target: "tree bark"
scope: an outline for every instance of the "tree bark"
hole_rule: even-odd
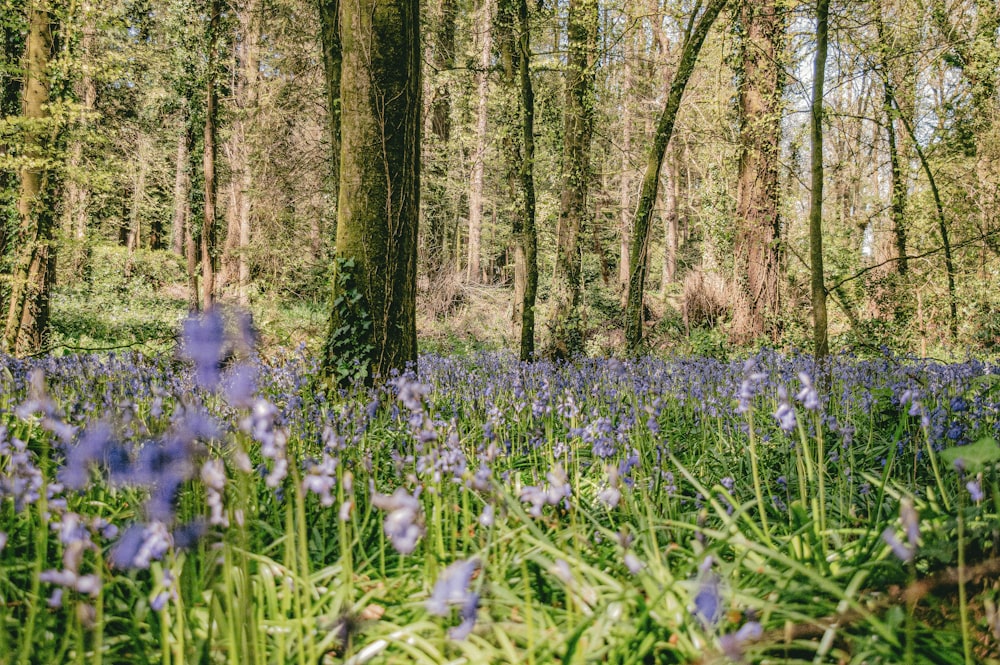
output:
[[[684,90],[694,68],[698,54],[712,24],[728,0],[711,0],[684,44],[679,65],[670,87],[670,92],[658,122],[648,157],[639,200],[634,221],[630,257],[631,268],[625,316],[626,343],[630,351],[637,350],[643,335],[643,295],[648,268],[648,249],[650,238],[650,222],[659,183],[659,174],[667,145],[670,140]]]
[[[677,258],[679,247],[679,215],[678,210],[680,193],[679,188],[679,175],[675,154],[671,154],[666,157],[665,172],[665,182],[663,222],[664,226],[664,253],[661,284],[661,290],[665,298],[667,291],[667,286],[675,281],[677,277]]]
[[[564,80],[563,180],[557,229],[556,259],[552,289],[553,303],[551,329],[552,337],[550,355],[557,360],[569,358],[583,353],[583,334],[579,312],[581,287],[580,276],[579,235],[588,218],[588,190],[591,177],[590,162],[594,108],[594,85],[599,17],[597,0],[569,0],[567,31],[569,54]]]
[[[533,170],[534,152],[534,94],[530,70],[530,39],[527,0],[499,0],[494,28],[499,48],[504,103],[503,142],[506,166],[506,176],[511,208],[514,261],[513,327],[521,361],[534,360],[534,311],[537,288],[537,240],[535,228],[535,196]]]
[[[218,28],[220,7],[217,0],[209,0],[208,5],[209,15],[207,55],[206,98],[203,163],[204,177],[204,217],[201,235],[202,292],[201,297],[202,308],[207,311],[214,304],[215,290],[214,270],[216,207],[216,180],[215,176],[216,154],[216,111],[217,99],[215,71],[218,53]]]
[[[488,74],[492,58],[492,0],[481,0],[479,29],[480,51],[479,69],[476,74],[477,86],[476,135],[469,198],[469,212],[466,280],[470,282],[478,282],[481,278],[481,233],[482,235],[485,160],[487,144],[489,79]]]
[[[825,358],[829,351],[827,315],[827,294],[824,282],[823,249],[822,239],[823,187],[824,172],[823,163],[823,99],[827,53],[829,0],[818,0],[816,12],[816,50],[814,63],[811,110],[811,185],[809,223],[810,239],[810,264],[814,333],[814,355],[817,360]]]
[[[523,212],[519,218],[515,218],[514,233],[516,241],[515,254],[515,302],[519,307],[520,352],[519,356],[522,361],[534,360],[535,305],[538,279],[537,260],[536,207],[534,180],[534,94],[530,68],[531,50],[527,0],[519,0],[517,5],[518,23],[519,75],[521,99],[523,157],[520,167],[520,178],[523,197]]]
[[[340,163],[341,155],[341,90],[342,50],[340,16],[340,0],[318,0],[318,5],[322,43],[328,118],[328,137],[330,141],[329,175],[331,200],[337,205],[339,200]]]
[[[185,256],[185,228],[189,221],[190,213],[190,189],[189,154],[191,139],[191,133],[188,119],[185,115],[181,122],[182,126],[178,136],[175,163],[175,172],[173,198],[173,208],[171,232],[171,248],[174,253],[180,256]]]
[[[341,137],[340,190],[336,247],[338,259],[329,332],[325,346],[323,364],[328,375],[347,380],[362,374],[368,382],[388,380],[392,370],[403,370],[408,363],[415,363],[417,350],[415,310],[421,119],[419,0],[361,0],[341,5],[342,68],[341,73]]]
[[[26,133],[24,146],[25,164],[21,167],[18,206],[19,226],[13,249],[15,253],[3,336],[0,340],[0,352],[24,355],[37,352],[43,348],[47,335],[49,312],[49,294],[55,267],[55,248],[52,242],[54,218],[48,189],[50,173],[46,166],[47,150],[53,142],[48,107],[50,87],[46,72],[52,53],[51,16],[46,2],[36,2],[29,11],[29,25],[25,49],[25,67],[23,91],[23,117],[36,125]]]
[[[733,302],[733,320],[730,336],[737,344],[745,344],[765,334],[775,343],[780,335],[780,236],[778,175],[781,129],[782,74],[780,54],[784,31],[783,19],[779,15],[776,0],[759,0],[739,4],[739,20],[741,28],[740,50],[742,74],[738,92],[740,119],[740,153],[737,198],[737,228],[734,251]]]

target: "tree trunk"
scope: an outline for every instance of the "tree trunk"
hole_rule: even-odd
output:
[[[49,83],[46,72],[52,53],[51,17],[46,2],[36,2],[29,13],[29,25],[25,51],[25,65],[23,93],[23,117],[35,125],[25,136],[24,154],[28,159],[20,171],[20,188],[18,202],[19,226],[14,246],[15,255],[7,304],[7,313],[3,337],[0,341],[0,351],[20,355],[38,352],[46,342],[49,313],[49,294],[55,267],[55,248],[52,243],[53,222],[52,205],[48,189],[50,174],[44,165],[53,134],[49,121]]]
[[[189,152],[191,139],[190,126],[186,117],[182,121],[182,128],[178,136],[175,163],[175,172],[173,198],[173,210],[171,232],[171,249],[176,255],[184,256],[185,250],[185,226],[188,222],[190,207],[189,195],[191,186],[189,172]]]
[[[531,52],[527,0],[518,0],[519,72],[521,100],[523,157],[520,167],[520,178],[523,195],[523,212],[520,218],[516,218],[513,230],[516,239],[515,256],[515,301],[519,306],[520,351],[519,356],[522,361],[534,360],[534,343],[535,305],[538,278],[537,261],[537,237],[535,225],[536,207],[534,181],[534,94],[530,70]]]
[[[586,222],[589,211],[587,198],[590,178],[590,158],[593,129],[594,87],[599,16],[597,0],[569,0],[567,29],[569,53],[565,74],[563,157],[563,179],[557,233],[556,257],[552,293],[553,299],[551,356],[557,359],[569,358],[583,353],[583,333],[581,326],[579,306],[581,288],[580,277],[579,235]]]
[[[648,267],[648,249],[650,238],[650,222],[659,183],[659,174],[667,145],[670,140],[683,93],[692,72],[702,45],[713,22],[726,4],[728,0],[711,0],[684,45],[677,71],[671,84],[669,94],[655,132],[653,141],[648,157],[639,200],[634,221],[630,257],[631,268],[625,317],[626,321],[626,342],[630,351],[637,350],[643,335],[643,295]]]
[[[664,229],[664,254],[661,285],[661,291],[666,298],[667,286],[677,280],[677,262],[679,234],[679,216],[678,212],[679,196],[679,176],[675,155],[671,154],[666,157],[666,162],[664,175],[666,180],[665,184],[664,209],[663,217]]]
[[[220,7],[217,0],[209,0],[208,5],[209,15],[207,55],[206,98],[203,163],[204,179],[204,217],[201,235],[202,292],[201,297],[202,308],[207,311],[214,304],[215,290],[215,266],[216,180],[215,176],[216,154],[216,107],[217,103],[216,80],[216,69],[218,50],[217,38]]]
[[[238,302],[242,306],[249,305],[248,294],[249,268],[247,260],[247,247],[250,240],[252,196],[254,186],[252,137],[258,102],[259,45],[261,28],[261,8],[259,0],[243,0],[237,4],[238,37],[235,41],[236,49],[234,103],[236,108],[227,151],[231,168],[230,195],[230,207],[227,211],[227,231],[218,288],[223,289],[234,277],[237,281]]]
[[[141,240],[141,213],[145,197],[146,179],[148,166],[151,162],[149,156],[145,154],[143,138],[139,138],[135,145],[137,152],[131,165],[133,173],[133,188],[131,205],[129,211],[129,227],[126,246],[127,257],[124,269],[124,279],[126,283],[131,277],[131,273],[134,266],[134,259],[135,253],[139,248]]]
[[[87,274],[89,253],[86,243],[90,201],[89,176],[84,167],[84,147],[87,129],[96,104],[97,89],[89,67],[83,67],[80,79],[76,86],[76,94],[81,106],[75,130],[79,134],[72,142],[69,149],[66,169],[63,229],[66,238],[72,240],[71,275],[79,277]],[[94,10],[88,1],[82,7],[83,22],[79,45],[79,58],[89,61],[93,60],[94,20]]]
[[[19,185],[19,173],[12,169],[0,169],[0,265],[6,256],[17,227],[17,200]],[[12,68],[0,68],[0,118],[18,115],[21,111],[22,90],[21,85],[21,77]],[[17,62],[24,52],[24,42],[18,26],[12,21],[0,24],[0,38],[2,38],[3,57],[9,63]],[[0,311],[6,311],[6,293],[0,288]],[[4,137],[0,137],[0,153],[9,154],[9,147],[6,143]]]
[[[521,361],[531,361],[534,357],[534,311],[537,288],[537,240],[535,228],[535,196],[533,172],[534,148],[534,95],[530,70],[530,36],[528,28],[528,9],[526,0],[499,0],[494,28],[499,46],[505,106],[505,120],[502,125],[508,189],[511,205],[514,263],[513,327]]]
[[[325,77],[328,119],[328,137],[330,141],[330,154],[329,167],[331,199],[337,206],[339,199],[341,148],[341,89],[342,51],[340,17],[340,0],[318,0],[319,13]]]
[[[341,77],[341,136],[340,193],[336,246],[338,259],[329,332],[325,345],[323,362],[327,375],[346,381],[362,374],[368,382],[388,380],[391,370],[401,370],[416,361],[417,348],[415,310],[421,119],[419,0],[361,0],[341,5],[342,72]]]
[[[816,12],[816,50],[814,64],[811,109],[811,187],[809,220],[811,285],[814,331],[814,355],[817,360],[825,358],[829,351],[826,299],[827,295],[824,278],[822,234],[823,192],[824,169],[823,164],[823,99],[827,53],[829,0],[818,0]]]
[[[633,31],[625,38],[624,47],[623,75],[624,89],[621,102],[622,126],[622,162],[619,189],[619,258],[618,281],[622,307],[625,305],[630,272],[629,253],[632,217],[634,212],[632,205],[633,170],[632,166],[633,148],[632,138],[633,128],[633,119],[632,110],[635,86],[634,63],[636,47],[635,42],[638,38],[637,31]]]
[[[470,282],[478,282],[481,278],[481,236],[482,232],[485,160],[487,143],[489,78],[488,74],[492,58],[492,0],[481,0],[481,16],[479,24],[480,53],[479,70],[476,74],[477,86],[476,136],[469,197],[469,212],[466,280]]]
[[[430,150],[423,190],[424,209],[427,228],[425,243],[428,273],[433,276],[439,275],[448,264],[450,207],[448,203],[449,193],[448,181],[450,161],[454,146],[450,145],[452,129],[451,115],[452,97],[448,75],[441,77],[441,72],[450,72],[455,67],[455,23],[457,11],[456,0],[439,0],[432,55],[432,62],[437,76],[429,106],[430,123],[433,139],[430,143]]]
[[[780,239],[778,175],[781,129],[782,70],[780,53],[784,32],[783,20],[779,15],[775,0],[758,0],[739,4],[739,19],[741,27],[740,51],[742,78],[739,88],[740,134],[740,153],[737,198],[737,228],[734,251],[733,318],[731,337],[735,343],[745,344],[767,333],[773,343],[780,335]]]

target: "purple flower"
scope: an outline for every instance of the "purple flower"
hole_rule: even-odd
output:
[[[374,493],[372,499],[372,505],[382,510],[388,511],[384,523],[384,532],[396,550],[402,554],[409,554],[413,552],[424,530],[419,521],[420,513],[420,505],[416,496],[410,494],[404,489],[400,487],[391,496]]]
[[[798,377],[802,385],[802,387],[796,395],[796,399],[801,402],[806,410],[817,411],[820,407],[819,397],[811,378],[806,372],[799,372]]]
[[[908,562],[912,560],[914,555],[914,550],[900,542],[896,536],[892,528],[888,527],[882,532],[882,538],[890,547],[895,555],[902,561]]]
[[[966,487],[973,502],[979,502],[983,500],[984,496],[980,484],[977,480],[973,479],[966,483]]]
[[[456,605],[461,608],[462,622],[449,631],[450,639],[461,640],[470,634],[475,624],[479,601],[479,595],[469,590],[470,583],[474,574],[480,567],[480,561],[474,557],[469,559],[454,562],[443,571],[436,582],[431,595],[426,602],[427,611],[438,616],[448,616],[451,606]]]
[[[192,315],[183,323],[183,352],[186,357],[194,362],[196,382],[201,387],[211,389],[215,388],[219,381],[225,335],[224,324],[221,313],[216,307],[199,317]]]
[[[779,403],[774,415],[778,422],[781,429],[786,432],[791,432],[795,429],[796,423],[795,412],[788,398],[787,392],[783,386],[778,388],[778,393]]]
[[[721,600],[719,588],[719,578],[710,570],[714,559],[709,554],[699,566],[699,577],[698,590],[693,600],[694,606],[694,613],[701,621],[704,627],[708,629],[716,625],[721,616]]]
[[[761,624],[755,621],[750,621],[745,624],[736,632],[723,635],[719,638],[721,647],[724,654],[730,659],[737,662],[742,662],[746,644],[754,641],[760,638],[763,634],[763,630]]]

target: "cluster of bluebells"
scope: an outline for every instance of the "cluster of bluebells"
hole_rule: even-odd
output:
[[[45,498],[63,552],[61,566],[45,571],[43,580],[53,586],[53,605],[67,592],[89,599],[102,588],[87,564],[98,548],[107,548],[112,567],[147,569],[173,551],[243,519],[226,504],[231,472],[255,474],[278,501],[292,485],[346,521],[352,512],[355,473],[370,505],[381,512],[383,533],[399,554],[415,553],[426,533],[424,498],[449,486],[473,492],[483,507],[475,519],[485,529],[507,514],[497,495],[510,486],[531,517],[589,499],[606,511],[621,510],[622,499],[644,491],[639,479],[659,482],[668,496],[698,507],[706,500],[670,470],[669,457],[691,432],[712,431],[742,442],[750,412],[768,414],[752,424],[772,449],[795,444],[797,431],[822,426],[840,445],[830,445],[831,463],[847,457],[857,426],[845,414],[884,415],[902,421],[901,449],[915,436],[929,436],[936,447],[967,444],[977,434],[1000,433],[1000,407],[995,396],[974,381],[999,369],[974,361],[952,367],[918,360],[836,358],[822,368],[805,357],[784,358],[765,351],[743,363],[698,359],[581,360],[572,364],[521,363],[508,354],[486,354],[470,359],[422,357],[419,374],[407,371],[379,389],[325,393],[310,382],[316,362],[300,354],[264,363],[252,353],[254,338],[245,319],[236,320],[237,336],[217,311],[185,323],[181,356],[187,363],[131,356],[11,361],[4,391],[12,401],[0,406],[0,500],[11,500],[19,512]],[[459,640],[474,628],[480,598],[470,587],[483,562],[474,558],[455,562],[441,573],[425,606],[432,615],[449,616],[456,607],[462,619],[449,633]],[[133,522],[114,525],[67,510],[65,497],[96,483],[142,489],[145,500]],[[708,555],[694,580],[691,613],[707,632],[720,631],[722,584]],[[47,474],[34,453],[3,424],[25,419],[47,433],[59,464]],[[900,513],[903,538],[887,528],[884,541],[901,560],[912,560],[920,538],[915,508],[904,500]],[[201,519],[179,524],[178,499],[186,487],[197,482],[205,499]],[[719,637],[722,650],[733,658],[760,635],[760,625],[751,620],[734,632]],[[398,482],[376,489],[372,457],[391,460]],[[626,543],[621,545],[622,561],[630,574],[640,575],[646,566]],[[174,579],[165,573],[151,604],[156,610],[171,597]],[[560,558],[551,573],[570,586],[573,570]],[[984,498],[979,478],[967,478],[966,488],[974,502]],[[735,478],[716,479],[726,490],[721,499],[738,498]],[[289,442],[304,442],[302,459],[290,458]],[[250,442],[260,463],[256,468],[238,441]],[[781,475],[770,482],[784,496],[788,481]],[[566,469],[588,482],[574,488]],[[365,438],[375,422],[385,436]],[[516,465],[529,456],[544,466]],[[786,504],[774,494],[778,510]],[[0,551],[8,538],[0,532]]]

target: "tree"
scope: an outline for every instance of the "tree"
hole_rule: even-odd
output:
[[[421,119],[419,0],[362,0],[341,4],[341,156],[336,251],[337,256],[330,324],[322,361],[327,374],[338,378],[363,374],[368,381],[388,379],[391,371],[416,362],[417,347],[415,310]]]
[[[827,294],[824,279],[822,225],[823,203],[823,99],[828,40],[829,0],[817,0],[816,15],[816,50],[814,62],[811,109],[811,164],[810,168],[811,180],[809,218],[811,292],[813,309],[814,354],[816,359],[826,358],[829,350],[826,298]]]
[[[578,246],[580,232],[588,216],[588,190],[591,177],[590,158],[594,111],[594,85],[599,17],[597,0],[569,0],[567,30],[569,53],[565,78],[563,176],[557,232],[556,263],[552,289],[554,304],[551,316],[552,340],[551,355],[563,359],[583,353],[583,342],[579,309],[580,291],[580,260]]]
[[[734,262],[733,317],[731,336],[735,342],[746,343],[766,333],[775,342],[779,336],[780,290],[780,240],[778,176],[781,129],[782,71],[780,53],[784,30],[784,21],[774,0],[758,0],[740,3],[738,13],[740,32],[739,46],[741,74],[738,89],[740,124],[740,146]]]
[[[208,0],[209,23],[207,29],[207,67],[205,85],[206,104],[205,109],[203,158],[204,188],[204,215],[200,242],[202,274],[202,287],[201,303],[202,309],[207,310],[213,306],[215,295],[215,279],[214,270],[216,206],[216,116],[217,109],[216,70],[218,55],[218,38],[220,9],[219,0]]]
[[[728,0],[712,0],[705,8],[700,17],[691,17],[678,68],[674,76],[665,105],[658,122],[648,157],[633,226],[630,253],[630,274],[625,317],[626,342],[630,351],[636,351],[643,336],[643,295],[648,267],[648,250],[650,239],[650,223],[659,185],[659,175],[667,146],[670,140],[684,90],[696,63],[698,54],[711,26]]]
[[[477,93],[475,141],[469,197],[468,245],[466,279],[470,282],[479,282],[481,274],[481,239],[484,202],[483,203],[488,120],[489,72],[492,54],[492,0],[480,0],[480,17],[478,34],[479,46],[479,68],[476,73],[476,89]]]
[[[19,225],[13,248],[14,254],[3,337],[0,341],[0,351],[22,355],[36,352],[43,348],[47,332],[49,313],[49,295],[55,267],[55,248],[52,241],[54,220],[51,185],[50,151],[54,142],[54,132],[49,110],[50,88],[48,69],[53,47],[52,19],[47,2],[31,3],[25,53],[22,117],[25,123],[23,151],[24,160],[20,169],[20,188],[18,200]]]
[[[519,356],[522,361],[531,361],[534,357],[535,304],[538,278],[537,263],[537,239],[535,223],[536,197],[534,177],[535,143],[534,116],[534,91],[530,66],[531,55],[529,15],[526,0],[499,0],[494,28],[500,53],[502,86],[505,96],[504,149],[508,190],[512,204],[512,232],[514,240],[514,291],[513,324],[519,347]]]

